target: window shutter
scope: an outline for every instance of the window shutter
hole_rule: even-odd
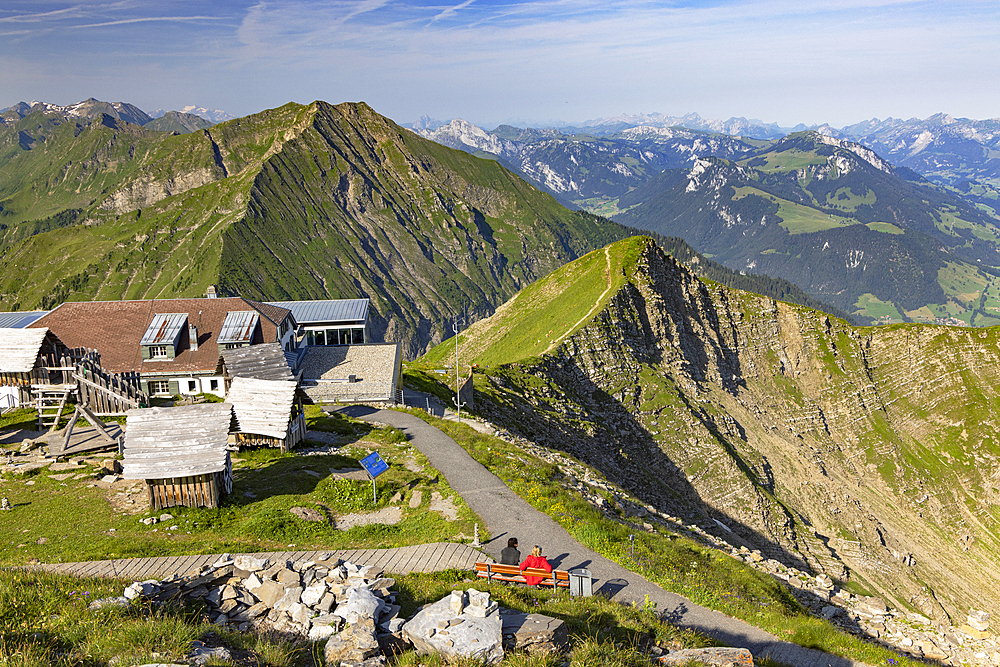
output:
[[[175,396],[180,394],[179,387],[179,382],[176,380],[170,380],[168,384],[169,384],[169,391],[170,395]]]
[[[150,351],[148,346],[141,346],[141,349],[142,359],[147,360],[150,358]]]

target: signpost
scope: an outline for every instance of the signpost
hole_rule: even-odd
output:
[[[376,482],[375,481],[376,477],[387,471],[389,466],[381,457],[377,451],[372,453],[363,458],[360,462],[372,480],[373,492],[373,503],[377,504]]]

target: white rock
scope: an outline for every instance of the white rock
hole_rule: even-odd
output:
[[[465,657],[483,661],[488,664],[497,664],[504,658],[502,644],[502,620],[499,613],[495,612],[483,618],[477,618],[465,613],[457,616],[452,612],[452,594],[441,600],[425,607],[403,626],[402,631],[404,637],[411,641],[420,654],[440,653],[445,657]]]
[[[317,605],[328,590],[326,584],[322,582],[308,586],[301,594],[301,603],[311,607]]]
[[[174,518],[173,515],[166,513],[159,515],[159,521],[163,522],[172,520]]]
[[[263,570],[269,565],[270,561],[266,558],[257,558],[246,555],[237,555],[234,559],[234,566],[239,569],[252,572]]]
[[[336,634],[336,625],[313,625],[310,629],[308,637],[312,642],[320,641]]]
[[[347,621],[348,624],[353,624],[364,618],[370,618],[376,623],[384,602],[367,588],[351,588],[346,602],[339,605],[334,613]]]
[[[262,583],[255,573],[245,579],[243,584],[247,591],[251,592],[251,593],[262,585]]]

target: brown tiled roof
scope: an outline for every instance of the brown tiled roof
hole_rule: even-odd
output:
[[[245,299],[246,302],[277,326],[287,317],[290,311],[289,309],[268,303]]]
[[[66,346],[96,349],[101,353],[101,367],[112,372],[136,371],[142,373],[214,372],[217,367],[219,355],[217,339],[227,313],[231,311],[258,310],[262,315],[260,322],[264,343],[277,340],[277,324],[291,312],[286,309],[268,306],[268,314],[255,307],[261,304],[237,297],[224,298],[205,298],[64,303],[32,324],[31,328],[49,328]],[[167,361],[142,361],[140,341],[156,313],[187,313],[189,322],[198,329],[198,350],[192,351],[187,343],[182,343],[175,359]],[[181,340],[188,340],[185,332]]]

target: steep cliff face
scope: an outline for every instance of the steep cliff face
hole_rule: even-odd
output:
[[[915,325],[860,329],[817,312],[701,281],[650,243],[645,247],[623,285],[596,316],[549,353],[488,369],[477,400],[496,420],[530,438],[567,451],[595,465],[648,502],[695,518],[712,519],[776,558],[854,580],[903,606],[943,619],[946,613],[961,620],[970,606],[1000,612],[1000,576],[993,564],[1000,551],[998,439],[995,435],[999,372],[998,331]]]

